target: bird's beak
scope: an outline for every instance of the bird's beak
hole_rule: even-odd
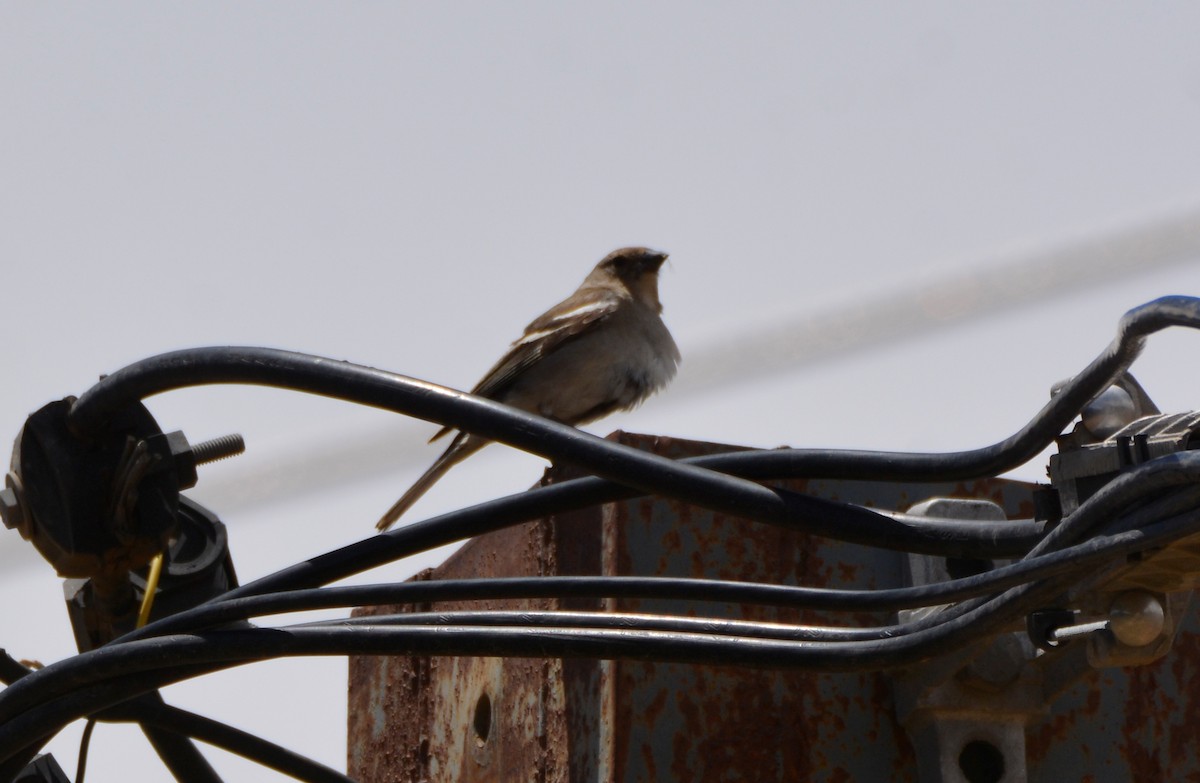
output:
[[[646,270],[652,272],[657,272],[668,258],[669,254],[659,251],[657,251],[646,259]]]

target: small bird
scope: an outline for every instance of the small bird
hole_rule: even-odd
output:
[[[615,411],[632,409],[673,379],[681,358],[678,348],[662,320],[657,277],[667,254],[639,246],[615,250],[599,262],[574,293],[529,324],[522,335],[472,390],[474,394],[570,425],[586,424]],[[491,442],[478,436],[458,431],[447,449],[377,523],[379,532],[387,529],[452,467]],[[452,430],[445,426],[430,439],[431,443]]]

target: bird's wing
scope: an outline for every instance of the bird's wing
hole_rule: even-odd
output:
[[[617,311],[622,300],[616,292],[601,287],[581,291],[547,311],[527,326],[522,337],[512,344],[508,352],[501,358],[472,390],[471,394],[497,400],[531,366],[550,353],[591,330]],[[430,443],[451,431],[451,427],[444,427],[430,439]]]

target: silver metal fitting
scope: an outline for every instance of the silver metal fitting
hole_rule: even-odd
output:
[[[1118,642],[1129,647],[1138,648],[1149,645],[1160,637],[1166,627],[1166,610],[1155,595],[1141,590],[1130,590],[1117,595],[1110,605],[1107,618],[1052,628],[1047,634],[1048,640],[1056,644],[1078,638],[1088,636],[1101,631],[1109,631]]]
[[[1081,420],[1084,427],[1090,434],[1100,440],[1106,439],[1138,418],[1137,408],[1132,397],[1125,389],[1115,385],[1109,387],[1085,406],[1081,413]]]
[[[1164,631],[1166,624],[1166,613],[1162,604],[1153,594],[1139,590],[1131,590],[1119,594],[1114,599],[1109,610],[1109,627],[1118,641],[1132,647],[1143,647],[1155,641]]]

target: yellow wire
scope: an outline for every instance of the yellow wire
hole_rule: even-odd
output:
[[[161,574],[164,556],[161,552],[151,560],[147,578],[145,592],[138,616],[136,627],[141,628],[148,622]]]

